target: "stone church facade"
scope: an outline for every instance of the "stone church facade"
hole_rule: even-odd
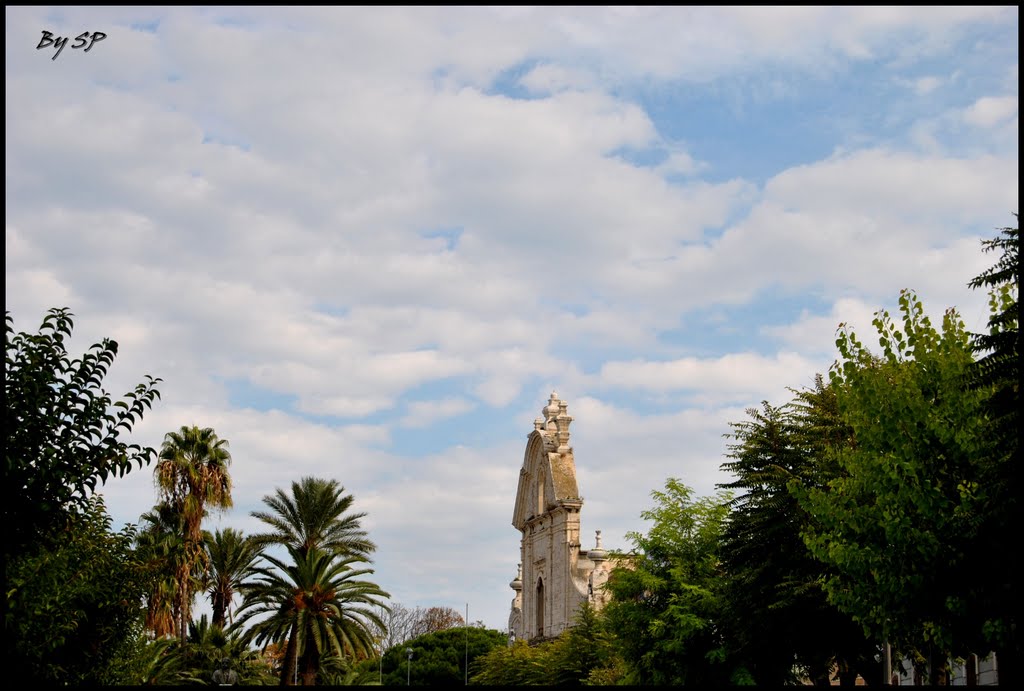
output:
[[[608,601],[602,588],[615,564],[601,545],[601,531],[596,531],[595,545],[584,549],[580,537],[580,517],[583,501],[578,488],[573,450],[569,443],[569,426],[573,419],[567,412],[567,404],[553,392],[528,438],[522,467],[520,471],[512,524],[521,534],[519,571],[509,585],[515,591],[508,626],[510,639],[538,640],[555,637],[574,624],[576,615],[583,603],[588,601],[598,610]]]

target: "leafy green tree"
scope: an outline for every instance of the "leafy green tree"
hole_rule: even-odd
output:
[[[155,473],[162,499],[175,508],[181,516],[184,528],[183,558],[177,575],[178,585],[178,633],[183,646],[187,635],[187,625],[191,618],[191,605],[196,590],[193,578],[202,573],[206,565],[205,541],[202,532],[202,521],[209,508],[222,509],[232,507],[230,474],[228,470],[231,460],[227,439],[220,439],[212,428],[182,426],[179,431],[167,433],[160,451]]]
[[[614,685],[622,682],[625,676],[624,665],[616,650],[614,638],[606,629],[603,618],[589,603],[584,603],[575,617],[574,624],[555,638],[532,644],[520,640],[508,645],[497,645],[470,662],[471,684],[478,685],[516,686],[527,685],[568,686],[597,685]]]
[[[7,575],[5,623],[9,640],[5,655],[8,682],[22,680],[37,685],[104,685],[136,683],[130,675],[143,633],[144,610],[141,603],[147,586],[132,549],[134,526],[128,526],[118,534],[111,531],[111,520],[100,496],[93,496],[79,512],[69,515],[63,529],[31,554],[15,557],[4,566]]]
[[[1012,560],[990,558],[1006,549],[1006,535],[1012,534],[1021,526],[1019,473],[1020,385],[1019,356],[1019,227],[1006,227],[996,238],[982,242],[984,252],[1000,252],[997,262],[968,284],[971,289],[985,288],[989,290],[990,317],[987,334],[972,334],[972,347],[978,359],[967,369],[969,389],[993,392],[985,404],[987,438],[990,444],[980,464],[978,481],[990,497],[976,540],[970,543],[966,559],[986,564],[985,569],[979,569],[971,599],[977,608],[985,612],[985,638],[997,655],[1000,685],[1019,686],[1022,657],[1020,632],[1021,603],[1018,573]]]
[[[727,659],[727,645],[722,632],[724,605],[720,585],[723,574],[719,560],[719,546],[732,493],[720,489],[715,497],[693,500],[693,490],[674,478],[668,478],[664,491],[651,492],[657,506],[640,514],[644,519],[654,522],[647,535],[631,532],[628,536],[638,553],[631,568],[615,568],[605,586],[613,595],[603,611],[609,632],[613,635],[627,671],[624,680],[628,684],[655,685],[695,684],[700,685],[731,684],[748,681],[750,676]]]
[[[471,666],[471,684],[489,686],[529,686],[546,684],[546,676],[544,666],[545,648],[551,644],[548,640],[532,646],[524,640],[516,640],[510,645],[497,645],[477,658]],[[390,658],[400,663],[399,648],[385,656],[385,664]],[[392,684],[399,683],[397,670],[390,677]]]
[[[809,679],[820,685],[829,685],[834,670],[838,671],[841,683],[854,684],[858,674],[876,683],[881,677],[878,645],[865,637],[862,628],[828,601],[819,583],[827,575],[823,564],[814,558],[803,542],[800,531],[807,528],[812,518],[800,507],[788,484],[819,486],[832,475],[825,456],[828,446],[847,443],[853,433],[839,418],[834,391],[818,375],[813,389],[796,392],[796,398],[784,406],[773,406],[764,401],[761,408],[747,409],[748,419],[731,425],[729,456],[733,460],[721,466],[737,478],[720,486],[736,493],[723,536],[721,555],[726,574],[725,599],[729,614],[724,622],[735,653],[758,684],[781,685]]]
[[[618,682],[624,675],[621,659],[616,650],[614,641],[607,629],[603,618],[588,602],[584,602],[574,620],[574,625],[554,639],[539,646],[539,655],[540,670],[545,676],[538,682],[547,685],[567,686],[604,685]]]
[[[350,511],[355,498],[336,481],[307,476],[292,484],[290,496],[280,489],[262,499],[271,511],[255,511],[250,514],[269,526],[272,531],[254,535],[250,538],[258,545],[290,545],[303,552],[319,548],[345,555],[369,555],[377,548],[360,526],[366,512],[354,513]]]
[[[372,569],[359,567],[368,560],[360,556],[342,556],[317,548],[305,550],[288,545],[287,550],[290,558],[288,562],[269,555],[262,556],[272,567],[256,566],[255,578],[240,587],[243,599],[236,625],[254,622],[247,632],[246,639],[258,645],[288,641],[281,680],[281,684],[290,684],[296,672],[296,663],[304,685],[315,685],[322,658],[332,654],[341,657],[371,657],[374,653],[373,627],[381,625],[379,611],[388,595],[375,584],[360,578],[373,573]]]
[[[797,423],[790,408],[772,406],[765,401],[760,409],[747,409],[748,420],[732,424],[733,432],[727,436],[736,440],[729,448],[729,455],[733,460],[722,464],[722,469],[735,475],[737,479],[719,486],[740,493],[732,500],[721,547],[722,562],[728,574],[726,585],[727,606],[731,614],[728,625],[733,633],[733,644],[758,684],[786,684],[795,682],[802,640],[821,640],[822,632],[799,608],[809,591],[814,592],[814,579],[821,571],[820,565],[810,556],[800,536],[799,528],[805,521],[804,513],[789,495],[786,484],[795,477],[802,477],[811,460],[797,442]],[[805,672],[812,678],[828,680],[828,659],[804,660]]]
[[[802,505],[815,519],[804,532],[806,545],[830,569],[824,585],[830,601],[861,624],[871,639],[890,641],[898,652],[936,661],[973,652],[980,644],[980,624],[970,602],[971,571],[978,569],[963,558],[966,545],[977,537],[978,520],[987,501],[986,488],[979,486],[977,463],[986,444],[981,412],[986,392],[963,390],[962,381],[973,358],[967,333],[955,310],[946,310],[941,331],[935,330],[912,291],[901,292],[902,331],[885,311],[878,312],[874,321],[883,355],[875,355],[843,324],[836,339],[840,357],[829,373],[841,415],[853,432],[855,444],[833,446],[830,452],[840,472],[823,487],[796,488]],[[932,683],[941,678],[941,670],[928,676]]]
[[[212,625],[226,627],[235,595],[242,583],[254,573],[254,569],[262,553],[261,547],[237,530],[232,528],[227,528],[208,535],[206,542],[209,568],[206,587],[212,606]]]
[[[504,648],[507,644],[507,636],[502,632],[477,626],[458,626],[435,631],[412,638],[386,651],[382,663],[384,685],[406,685],[407,679],[411,685],[450,687],[454,685],[464,685],[467,679],[467,661],[469,666],[469,675],[473,675],[475,661],[495,648]],[[407,648],[414,652],[410,661],[407,655]]]
[[[5,359],[5,461],[5,499],[2,506],[5,561],[37,547],[49,535],[62,531],[69,514],[87,507],[90,495],[111,477],[119,477],[154,460],[155,450],[122,441],[159,395],[156,385],[162,380],[147,375],[144,382],[115,402],[101,385],[119,350],[116,340],[104,339],[78,358],[70,359],[66,343],[73,331],[73,314],[66,308],[50,308],[37,333],[14,332],[12,313],[6,312]]]

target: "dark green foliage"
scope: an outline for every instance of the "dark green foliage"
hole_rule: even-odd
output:
[[[2,509],[4,531],[5,651],[15,675],[29,675],[34,683],[126,683],[142,632],[142,596],[147,584],[132,555],[132,529],[114,535],[101,500],[94,493],[100,485],[154,460],[155,450],[121,441],[160,395],[155,386],[161,380],[148,377],[122,400],[113,401],[101,385],[116,356],[118,344],[108,338],[92,346],[82,357],[71,360],[65,345],[73,330],[72,315],[67,309],[50,309],[37,333],[14,332],[12,313],[6,312],[5,358],[5,493]]]
[[[146,628],[157,638],[176,634],[178,627],[181,599],[178,595],[178,575],[182,568],[182,562],[185,558],[184,543],[185,528],[183,518],[175,506],[166,502],[161,502],[141,516],[139,529],[136,536],[136,554],[149,576],[150,589],[146,596]]]
[[[206,591],[210,598],[213,612],[212,623],[217,626],[226,627],[235,594],[246,580],[254,574],[254,568],[263,551],[253,540],[232,528],[218,529],[214,534],[205,534],[209,568],[205,578]]]
[[[383,685],[406,685],[407,677],[412,685],[448,687],[466,685],[466,663],[468,658],[470,679],[476,673],[475,660],[496,648],[507,646],[507,636],[500,631],[473,626],[459,626],[418,636],[386,651],[383,657]],[[410,662],[406,650],[411,648],[414,653]]]
[[[275,684],[278,679],[257,651],[250,649],[246,644],[241,629],[231,626],[224,628],[210,621],[205,614],[197,621],[190,622],[185,647],[175,647],[169,654],[177,657],[177,684],[190,683],[209,684],[213,678],[214,673],[224,660],[228,660],[228,667],[237,673],[239,685],[262,685]]]
[[[69,359],[65,341],[72,335],[72,314],[65,308],[53,308],[44,319],[37,333],[14,333],[12,313],[6,312],[5,362],[6,448],[5,498],[1,509],[5,530],[4,553],[7,558],[33,548],[51,532],[60,530],[67,516],[76,509],[84,509],[92,492],[111,477],[118,477],[153,460],[156,450],[121,441],[160,395],[155,386],[161,380],[148,377],[123,399],[113,402],[101,385],[118,352],[118,344],[108,338],[94,345],[78,359]]]
[[[278,488],[274,494],[265,496],[262,500],[272,511],[255,511],[250,514],[269,526],[273,531],[250,536],[257,545],[291,545],[302,551],[314,548],[323,548],[340,554],[368,556],[377,548],[361,527],[361,520],[367,514],[350,512],[354,499],[336,480],[304,476],[299,482],[293,482],[291,496]]]
[[[258,566],[254,571],[256,577],[242,586],[243,602],[236,625],[252,623],[244,638],[258,646],[288,641],[288,654],[298,660],[299,672],[310,684],[315,681],[321,659],[331,654],[341,657],[368,657],[374,652],[371,630],[381,624],[379,612],[388,594],[373,583],[360,578],[373,573],[372,569],[360,568],[368,560],[355,556],[344,557],[315,548],[304,553],[294,547],[288,546],[289,560],[280,560],[267,554],[262,557],[271,567]],[[294,667],[286,665],[282,678],[295,674]]]
[[[112,533],[110,519],[99,496],[91,498],[78,514],[69,516],[64,527],[33,554],[14,557],[6,564],[7,588],[5,627],[8,640],[5,658],[8,669],[8,683],[16,679],[31,680],[32,686],[133,684],[131,671],[139,666],[132,660],[141,648],[145,612],[142,603],[147,586],[132,549],[134,526],[129,526],[119,533]]]
[[[291,497],[278,488],[275,494],[263,497],[272,512],[251,512],[274,531],[251,537],[252,543],[262,547],[283,546],[287,551],[287,560],[264,554],[263,558],[272,568],[261,566],[253,570],[256,578],[238,588],[244,597],[238,625],[266,615],[247,632],[247,639],[263,646],[273,643],[285,645],[280,675],[283,683],[300,675],[309,683],[315,683],[322,660],[333,656],[351,661],[375,654],[374,633],[384,626],[380,616],[389,595],[373,583],[359,578],[373,573],[368,555],[375,547],[359,524],[364,513],[349,513],[353,500],[336,481],[307,477],[292,485]]]
[[[968,283],[971,288],[989,288],[990,314],[988,334],[972,334],[972,346],[979,359],[969,367],[967,375],[969,388],[992,392],[985,404],[986,424],[985,436],[990,443],[979,463],[978,483],[985,488],[990,498],[976,540],[970,543],[966,559],[987,564],[975,576],[976,586],[970,596],[976,607],[985,613],[986,638],[998,656],[1001,684],[1017,686],[1024,657],[1019,629],[1021,618],[1019,577],[1014,559],[990,559],[1006,549],[1006,536],[1017,534],[1021,527],[1019,469],[1020,402],[1019,337],[1019,227],[1006,227],[995,239],[983,241],[984,252],[999,251],[1000,255],[995,265]]]
[[[797,425],[791,410],[772,406],[764,402],[761,409],[748,409],[749,420],[733,424],[734,431],[730,436],[737,441],[728,448],[734,460],[721,466],[738,479],[721,487],[741,493],[733,500],[723,536],[722,561],[728,575],[726,583],[726,605],[730,613],[726,624],[732,633],[735,653],[745,661],[758,684],[782,684],[794,682],[802,642],[822,639],[816,627],[797,611],[817,594],[823,603],[825,599],[814,581],[821,569],[807,551],[799,534],[799,527],[806,519],[786,488],[789,480],[806,475],[805,466],[813,462],[797,444]]]
[[[826,448],[849,443],[852,433],[838,415],[834,391],[817,376],[814,389],[797,392],[795,400],[779,408],[764,402],[761,409],[749,409],[747,421],[734,423],[729,455],[733,460],[721,466],[738,479],[721,487],[741,493],[733,501],[723,538],[722,559],[727,575],[725,584],[727,615],[725,626],[735,653],[758,684],[788,684],[804,678],[826,683],[833,667],[877,681],[882,673],[874,659],[878,647],[866,638],[860,626],[828,602],[820,583],[827,573],[824,565],[810,554],[800,534],[813,518],[800,507],[788,485],[820,486],[829,476]]]

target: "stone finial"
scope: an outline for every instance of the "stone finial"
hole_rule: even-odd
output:
[[[542,411],[545,423],[552,423],[559,413],[559,400],[556,392],[552,391],[547,405]],[[551,425],[549,424],[546,426],[551,430]]]
[[[537,431],[541,430],[544,423],[544,418],[539,417],[534,420],[534,430]]]
[[[522,565],[521,562],[518,566],[517,573],[516,577],[509,583],[510,587],[517,592],[522,590]]]
[[[569,425],[574,419],[567,414],[567,402],[563,401],[559,401],[559,413],[555,419],[558,436],[559,451],[563,453],[567,452],[569,448],[568,444],[570,435],[569,430]]]
[[[601,531],[596,529],[596,547],[587,553],[588,558],[593,561],[602,561],[607,559],[607,552],[602,547]]]

